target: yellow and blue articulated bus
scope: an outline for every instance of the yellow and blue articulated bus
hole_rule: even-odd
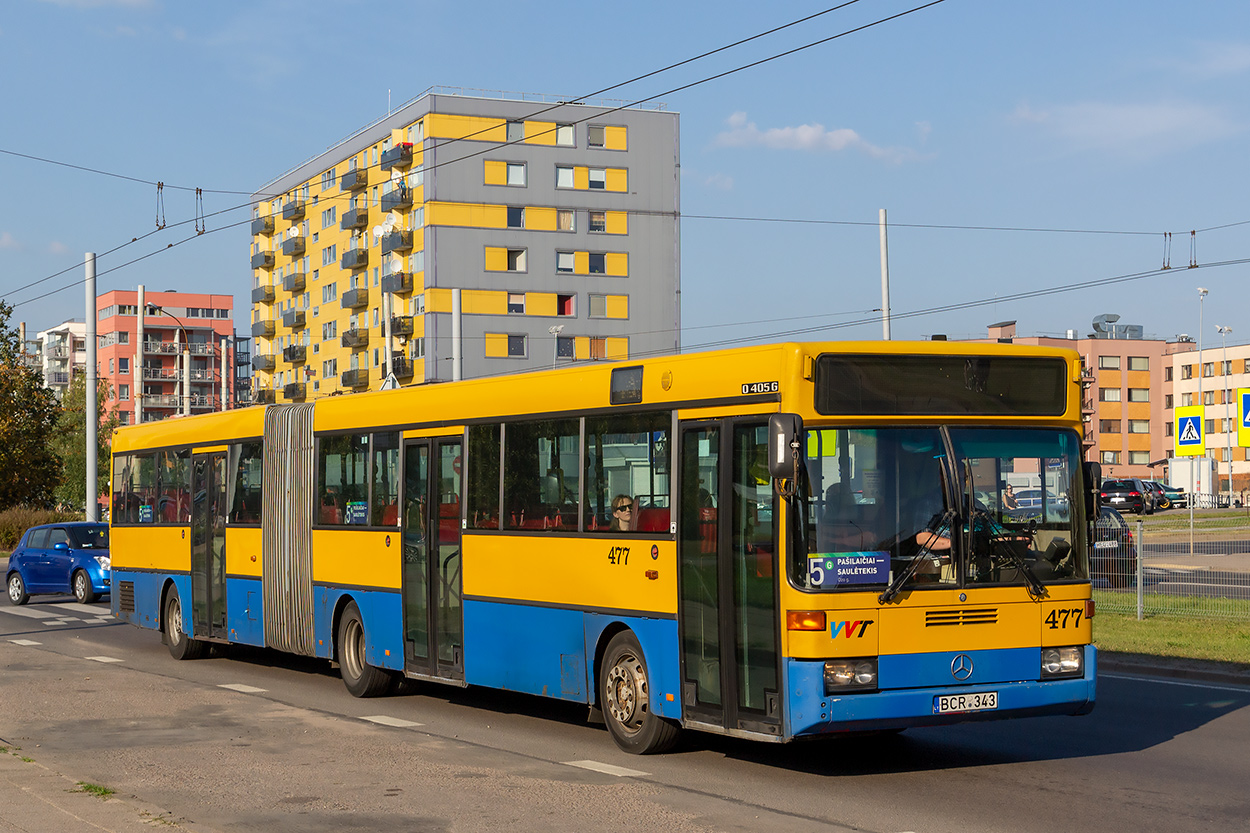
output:
[[[175,658],[194,658],[213,642],[260,646],[333,661],[353,696],[381,695],[399,678],[504,689],[588,704],[621,748],[638,754],[669,749],[682,728],[774,741],[988,719],[1090,712],[1096,699],[1088,531],[1097,508],[1098,465],[1082,462],[1080,360],[1072,351],[992,344],[838,342],[760,346],[375,392],[176,419],[118,429],[113,442],[112,570],[114,616],[160,632]]]

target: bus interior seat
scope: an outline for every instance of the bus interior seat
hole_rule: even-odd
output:
[[[637,530],[647,532],[668,532],[670,527],[670,510],[666,508],[647,508],[638,510]]]

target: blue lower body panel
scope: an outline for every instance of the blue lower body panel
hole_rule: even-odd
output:
[[[167,582],[172,580],[178,588],[181,599],[190,599],[190,576],[142,572],[119,571],[115,569],[112,572],[113,587],[117,587],[124,582],[133,583],[134,611],[120,611],[121,592],[110,592],[110,605],[113,615],[117,618],[143,628],[159,629],[161,613],[160,608],[163,588]],[[184,619],[189,619],[191,606],[187,603],[184,607]]]
[[[677,627],[674,620],[591,613],[573,610],[474,600],[464,601],[464,637],[465,681],[471,684],[591,704],[595,700],[595,656],[606,629],[619,624],[633,631],[641,646],[648,671],[653,710],[664,717],[680,717]]]
[[[256,646],[264,646],[263,594],[261,580],[228,577],[226,582],[228,636],[231,642]]]
[[[404,633],[402,599],[399,592],[352,589],[348,590],[320,585],[314,587],[314,614],[315,656],[332,659],[334,652],[335,619],[338,612],[348,601],[354,601],[360,611],[365,631],[366,647],[366,662],[376,667],[401,671],[404,666]]]
[[[971,659],[975,675],[967,682],[958,684],[939,682],[923,683],[943,679],[934,669],[940,668],[949,681],[952,653],[880,656],[879,679],[883,688],[869,692],[824,696],[823,661],[787,659],[788,708],[787,723],[790,737],[811,736],[841,732],[912,727],[1031,716],[1087,714],[1094,707],[1096,688],[1096,647],[1086,645],[1083,677],[1039,682],[1040,648],[962,652]],[[997,709],[944,715],[935,714],[935,699],[939,696],[994,691],[998,694]]]

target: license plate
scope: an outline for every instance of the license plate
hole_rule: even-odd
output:
[[[994,691],[949,695],[939,695],[934,697],[933,714],[947,714],[991,710],[996,710],[998,706],[998,692]]]
[[[1110,499],[1112,503],[1123,503],[1126,499],[1122,497],[1114,497]]]

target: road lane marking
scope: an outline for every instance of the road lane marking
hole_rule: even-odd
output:
[[[420,727],[425,724],[405,720],[384,715],[374,715],[372,716],[364,716],[359,719],[382,725],[398,728]]]
[[[1116,679],[1139,682],[1145,681],[1177,686],[1201,688],[1206,689],[1232,692],[1246,694],[1246,687],[1235,688],[1230,686],[1199,682],[1190,682],[1162,677],[1108,673],[1098,671],[1098,678]]]
[[[87,624],[103,624],[112,623],[114,620],[110,618],[97,618],[93,619],[89,619],[81,620]]]
[[[266,692],[268,689],[259,688],[242,684],[224,684],[217,686],[220,687],[242,693],[254,694]]]
[[[86,659],[102,663],[116,663],[123,662],[123,660],[106,656],[94,656],[90,657],[86,657]]]
[[[73,603],[64,603],[56,605],[57,609],[66,610],[98,616],[104,612],[108,612],[109,608],[98,605],[92,605]]]
[[[42,619],[56,619],[61,618],[56,614],[37,609],[13,607],[12,606],[0,608],[3,611],[11,614],[29,618]]]
[[[585,769],[619,777],[642,777],[649,776],[650,773],[629,769],[595,761],[573,761],[564,763],[566,765]]]
[[[25,639],[13,639],[8,641],[21,646],[37,646],[43,644],[36,641]]]

